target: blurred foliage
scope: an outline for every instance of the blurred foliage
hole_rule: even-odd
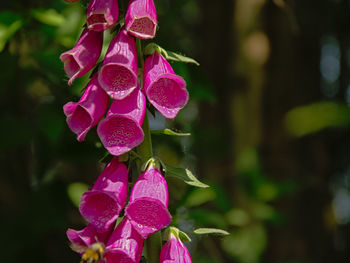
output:
[[[174,226],[189,234],[193,241],[185,243],[189,247],[194,263],[222,263],[227,262],[250,263],[264,262],[281,263],[348,262],[350,241],[350,172],[349,83],[350,77],[349,46],[349,1],[343,0],[301,1],[226,0],[222,2],[191,0],[155,0],[158,13],[159,29],[153,41],[166,50],[194,58],[201,66],[171,61],[174,70],[186,80],[191,100],[175,120],[166,120],[158,113],[150,119],[155,154],[171,166],[184,168],[177,176],[189,180],[193,185],[187,185],[177,178],[167,177]],[[67,228],[82,228],[85,224],[77,208],[82,193],[92,185],[103,166],[99,161],[106,155],[94,128],[80,144],[66,125],[62,107],[66,102],[78,100],[88,80],[89,74],[77,80],[69,88],[59,55],[74,45],[85,23],[84,9],[88,1],[68,4],[61,0],[16,0],[3,2],[0,11],[0,100],[2,129],[0,129],[0,158],[3,169],[0,179],[0,194],[2,233],[3,262],[79,262],[79,256],[70,251],[65,234]],[[230,232],[228,236],[194,235],[193,230],[206,227],[224,229]],[[108,31],[105,35],[104,53],[114,32]],[[128,0],[120,0],[120,13],[124,12]],[[192,136],[168,136],[172,131]],[[201,182],[211,188],[192,187]]]

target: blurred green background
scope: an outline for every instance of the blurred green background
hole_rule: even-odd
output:
[[[154,152],[171,165],[189,168],[204,182],[213,186],[203,190],[189,186],[176,179],[168,178],[171,212],[178,227],[191,235],[193,241],[187,244],[195,263],[259,263],[294,263],[349,262],[350,250],[350,0],[223,0],[219,1],[199,0],[155,0],[158,12],[159,29],[155,41],[166,49],[193,57],[201,63],[200,67],[172,62],[175,71],[186,79],[191,100],[174,121],[167,121],[158,114],[156,118],[150,117],[151,128],[160,129],[165,127],[192,133],[192,137],[169,137],[162,135],[153,135]],[[62,107],[66,102],[78,99],[87,81],[87,76],[79,79],[69,88],[59,55],[73,46],[84,24],[84,2],[69,4],[61,0],[14,0],[2,1],[0,9],[0,150],[1,172],[0,182],[1,262],[79,262],[79,256],[70,250],[65,234],[67,227],[79,229],[85,225],[76,206],[80,193],[94,182],[102,167],[99,161],[105,153],[94,130],[90,131],[83,143],[79,143],[66,125]],[[230,236],[196,236],[190,233],[197,227],[216,227],[230,231]],[[108,31],[105,38],[112,37]]]

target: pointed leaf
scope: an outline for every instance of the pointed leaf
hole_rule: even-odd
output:
[[[190,63],[194,64],[198,66],[200,65],[197,61],[193,59],[176,53],[171,51],[165,51],[168,53],[165,56],[166,59],[169,60],[177,61],[185,63]]]
[[[195,232],[193,233],[201,235],[206,234],[213,234],[224,235],[228,235],[230,234],[226,231],[221,229],[211,228],[199,228],[193,231]]]
[[[179,178],[183,180],[186,183],[190,185],[198,187],[205,188],[209,187],[209,186],[201,182],[194,176],[190,170],[183,168],[178,168],[165,164],[165,172],[166,176],[170,176]]]
[[[145,55],[152,55],[155,51],[159,53],[163,56],[168,60],[177,61],[179,62],[190,63],[194,64],[198,66],[200,65],[197,61],[193,59],[176,53],[171,51],[168,51],[164,49],[158,45],[154,43],[150,43],[145,47],[144,52]]]
[[[181,241],[186,242],[191,242],[191,238],[184,232],[180,230],[179,231],[179,239],[180,237]]]
[[[65,21],[65,17],[54,9],[32,9],[31,11],[31,15],[37,20],[42,23],[53,26],[58,26],[62,25]]]
[[[171,226],[164,231],[163,236],[163,240],[167,241],[168,240],[170,239],[170,234],[172,234],[178,239],[179,239],[184,242],[191,242],[191,238],[184,232],[175,227]]]
[[[0,13],[0,52],[3,50],[8,40],[12,39],[11,38],[15,33],[17,31],[22,27],[24,23],[21,17],[18,15],[14,13],[8,11],[4,11]]]
[[[159,130],[152,130],[151,133],[154,134],[162,134],[172,136],[189,136],[192,134],[190,133],[186,133],[176,132],[170,129],[166,128],[167,129]]]

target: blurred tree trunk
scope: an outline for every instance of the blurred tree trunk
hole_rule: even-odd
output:
[[[315,12],[315,5],[304,1],[297,1],[295,11],[299,16],[300,27],[298,31],[293,30],[292,11],[270,2],[265,8],[266,29],[271,45],[271,54],[266,73],[267,78],[263,100],[263,140],[262,151],[264,170],[277,181],[286,180],[294,180],[300,188],[296,192],[276,202],[277,210],[285,215],[286,221],[281,227],[270,227],[268,248],[265,254],[265,262],[334,262],[331,236],[324,223],[325,213],[330,203],[329,184],[327,176],[329,172],[329,157],[327,151],[327,138],[324,132],[298,139],[291,139],[286,131],[284,123],[286,112],[298,106],[322,100],[320,88],[320,81],[321,77],[319,72],[320,54],[320,41],[322,34],[322,5],[318,6],[319,12]]]

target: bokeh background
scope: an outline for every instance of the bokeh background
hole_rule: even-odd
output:
[[[191,137],[169,137],[162,135],[153,136],[154,152],[169,164],[190,168],[200,179],[212,187],[202,190],[186,185],[181,181],[169,178],[171,212],[177,226],[191,235],[193,241],[187,244],[195,263],[268,263],[296,263],[349,262],[350,252],[350,10],[350,0],[223,0],[219,1],[199,0],[155,0],[158,12],[159,29],[155,41],[166,49],[193,57],[201,63],[200,67],[172,62],[175,71],[186,79],[191,100],[174,121],[167,121],[159,115],[150,118],[152,129],[170,128],[191,133]],[[69,88],[59,55],[73,46],[84,24],[84,2],[69,4],[61,0],[15,0],[0,2],[0,152],[1,262],[79,262],[79,256],[70,250],[65,234],[67,227],[82,228],[85,224],[76,206],[82,191],[93,184],[102,167],[99,161],[105,154],[94,129],[83,143],[79,143],[66,125],[62,107],[68,101],[78,99],[87,81],[87,76],[79,79]],[[229,236],[196,236],[190,233],[196,228],[204,226],[222,228],[230,232]]]

